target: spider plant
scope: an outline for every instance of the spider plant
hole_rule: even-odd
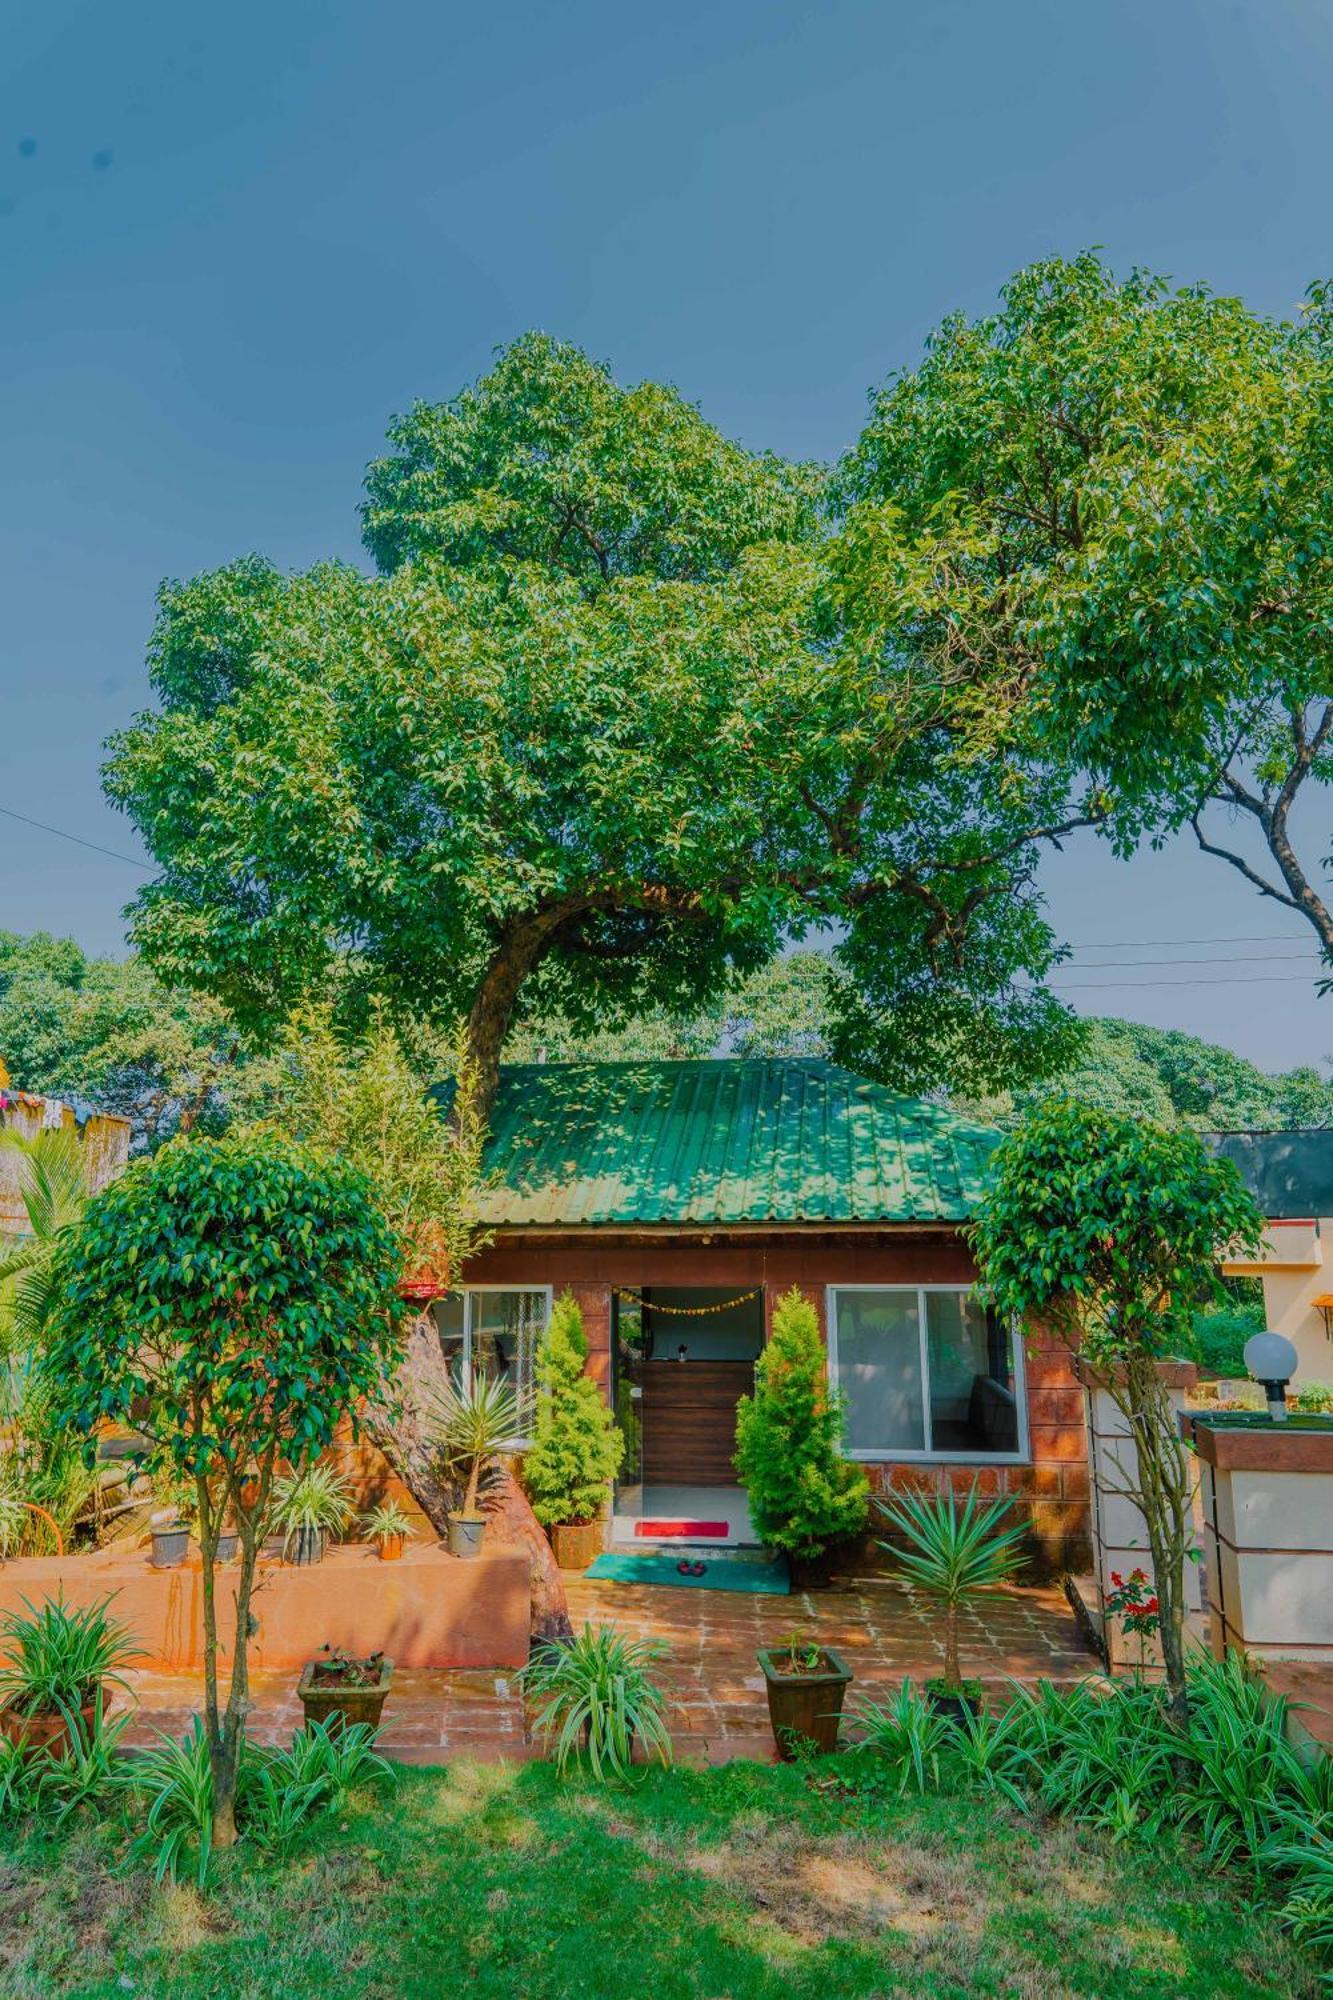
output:
[[[944,1675],[926,1686],[953,1697],[974,1691],[962,1679],[959,1642],[959,1618],[962,1608],[997,1591],[1011,1581],[1023,1562],[1019,1546],[1025,1531],[1021,1525],[1003,1525],[1011,1510],[1007,1499],[983,1505],[974,1482],[960,1508],[956,1495],[906,1495],[877,1501],[881,1514],[908,1546],[880,1542],[880,1547],[896,1558],[900,1571],[919,1589],[938,1604],[943,1614]]]
[[[476,1517],[481,1477],[494,1459],[521,1448],[524,1427],[518,1398],[505,1381],[477,1371],[470,1380],[451,1379],[434,1402],[434,1426],[447,1462],[459,1478],[465,1492],[461,1512],[466,1517]]]
[[[59,1714],[71,1728],[77,1725],[81,1710],[94,1706],[105,1684],[127,1686],[118,1669],[139,1655],[129,1628],[109,1615],[110,1596],[80,1609],[69,1609],[61,1599],[46,1602],[39,1611],[25,1598],[26,1615],[13,1611],[0,1620],[0,1642],[4,1655],[0,1670],[0,1702],[22,1718]]]
[[[17,1551],[27,1527],[29,1513],[25,1503],[12,1494],[0,1490],[0,1561]]]
[[[397,1501],[380,1504],[362,1519],[363,1530],[369,1539],[379,1541],[410,1537],[412,1533],[412,1521]]]
[[[910,1679],[906,1679],[886,1706],[862,1699],[849,1717],[855,1736],[856,1749],[876,1752],[887,1761],[897,1793],[924,1793],[939,1788],[941,1757],[951,1743],[954,1731],[949,1720],[924,1700]]]
[[[144,1829],[131,1846],[131,1859],[152,1862],[154,1882],[178,1881],[189,1866],[192,1848],[194,1880],[201,1891],[207,1887],[212,1866],[213,1774],[202,1719],[195,1716],[188,1733],[178,1741],[163,1734],[155,1745],[130,1760],[124,1780],[126,1787],[149,1796],[149,1805]]]
[[[624,1639],[612,1628],[588,1625],[567,1645],[549,1648],[534,1658],[519,1676],[525,1691],[538,1705],[534,1726],[553,1743],[556,1768],[562,1773],[586,1751],[591,1773],[598,1779],[629,1776],[635,1739],[666,1767],[672,1760],[672,1745],[666,1721],[664,1696],[651,1677],[648,1669],[668,1651],[663,1642]]]
[[[293,1544],[317,1543],[327,1534],[335,1535],[355,1517],[349,1482],[333,1465],[317,1463],[276,1483],[273,1495],[272,1516],[275,1526],[284,1532],[284,1553],[289,1553]]]

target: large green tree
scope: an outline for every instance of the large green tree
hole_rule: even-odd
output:
[[[332,564],[289,578],[256,557],[163,591],[150,661],[158,706],[114,742],[106,776],[111,795],[131,812],[162,870],[136,901],[134,935],[163,978],[212,992],[248,1027],[269,1030],[297,1003],[332,988],[352,1010],[372,991],[441,1020],[462,1013],[483,1103],[507,1034],[529,1011],[558,1012],[578,1033],[656,1007],[687,1017],[810,926],[841,921],[848,1045],[905,1084],[933,1079],[938,1066],[978,1086],[1041,1069],[1068,1026],[1065,1011],[1025,983],[1055,956],[1031,883],[1037,844],[1087,813],[1075,786],[989,731],[985,660],[920,671],[912,632],[935,572],[933,554],[896,551],[887,581],[874,518],[833,534],[818,472],[733,445],[668,388],[622,388],[578,351],[533,334],[506,351],[486,378],[447,405],[419,406],[392,428],[390,454],[370,468],[364,529],[379,575]]]
[[[985,658],[994,732],[1054,767],[1086,773],[1103,789],[1103,825],[1122,849],[1187,828],[1263,896],[1301,915],[1333,969],[1333,907],[1324,878],[1331,859],[1326,791],[1333,772],[1333,322],[1328,288],[1313,287],[1308,310],[1293,322],[1272,320],[1196,285],[1178,289],[1140,270],[1119,279],[1092,255],[1035,264],[1005,286],[998,311],[976,320],[950,317],[931,338],[921,366],[890,381],[841,477],[845,501],[881,520],[875,569],[891,580],[907,551],[933,550],[938,584],[915,633],[918,658],[945,674],[970,658]]]

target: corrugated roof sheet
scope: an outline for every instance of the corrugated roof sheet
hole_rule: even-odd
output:
[[[709,1059],[696,1061],[529,1065],[504,1067],[491,1121],[482,1216],[490,1226],[608,1227],[635,1224],[719,1225],[749,1223],[958,1222],[972,1215],[984,1187],[988,1157],[1001,1136],[920,1100],[901,1097],[834,1064],[812,1059],[770,1060]]]

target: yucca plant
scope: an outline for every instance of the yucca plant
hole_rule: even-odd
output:
[[[505,1381],[477,1371],[470,1380],[452,1378],[435,1401],[433,1411],[434,1426],[447,1463],[454,1470],[463,1489],[462,1515],[476,1516],[481,1479],[492,1461],[521,1447],[523,1440],[523,1420],[518,1398]]]
[[[334,1465],[318,1462],[274,1484],[272,1514],[275,1527],[284,1532],[284,1553],[290,1553],[294,1543],[307,1560],[318,1559],[309,1553],[312,1546],[318,1550],[325,1535],[337,1535],[355,1516],[350,1484]]]
[[[561,1772],[586,1752],[591,1773],[598,1779],[629,1776],[635,1741],[667,1767],[673,1759],[663,1695],[648,1670],[668,1652],[663,1642],[625,1639],[612,1628],[587,1625],[567,1645],[550,1647],[533,1659],[519,1677],[526,1693],[538,1704],[534,1727],[552,1743],[557,1769]]]
[[[59,1714],[72,1729],[77,1725],[81,1711],[94,1706],[106,1684],[127,1686],[119,1670],[139,1654],[129,1627],[109,1615],[110,1596],[80,1609],[69,1609],[61,1599],[46,1602],[39,1611],[25,1598],[25,1612],[9,1612],[0,1622],[0,1708],[8,1705],[14,1714],[25,1718]]]
[[[899,1568],[914,1585],[938,1604],[943,1614],[944,1673],[938,1680],[927,1682],[927,1689],[951,1698],[980,1695],[977,1683],[963,1683],[959,1643],[959,1614],[964,1607],[1003,1588],[1022,1567],[1023,1525],[1004,1526],[1012,1505],[1004,1499],[982,1505],[975,1482],[960,1507],[956,1495],[901,1495],[876,1502],[886,1521],[907,1544],[905,1549],[883,1541],[878,1545],[896,1559]]]

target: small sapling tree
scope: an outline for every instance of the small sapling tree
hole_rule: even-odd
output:
[[[1192,1131],[1170,1131],[1067,1099],[1040,1105],[994,1155],[994,1183],[970,1234],[985,1297],[999,1311],[1018,1320],[1041,1318],[1096,1370],[1125,1421],[1137,1464],[1121,1466],[1122,1492],[1142,1513],[1154,1567],[1164,1668],[1174,1719],[1183,1727],[1189,1716],[1183,1648],[1185,1563],[1192,1547],[1193,1457],[1180,1435],[1158,1362],[1191,1352],[1193,1315],[1201,1298],[1222,1294],[1217,1260],[1227,1246],[1256,1250],[1264,1222],[1232,1163],[1212,1156]]]
[[[213,1843],[224,1847],[234,1842],[237,1767],[249,1701],[248,1652],[256,1562],[276,1468],[281,1460],[304,1461],[328,1446],[338,1423],[376,1392],[396,1360],[402,1244],[375,1207],[365,1178],[345,1163],[268,1135],[172,1142],[93,1199],[60,1251],[56,1305],[42,1368],[65,1421],[89,1439],[104,1419],[125,1423],[149,1437],[152,1469],[193,1482],[203,1567],[206,1731],[213,1782]],[[225,1708],[220,1699],[215,1562],[219,1533],[227,1515],[234,1519],[240,1545],[232,1667]]]
[[[584,1370],[589,1350],[580,1309],[572,1294],[565,1293],[556,1303],[538,1352],[536,1368],[538,1392],[534,1425],[534,1443],[524,1462],[524,1481],[537,1518],[546,1528],[586,1524],[600,1519],[610,1483],[619,1469],[625,1445],[600,1387]]]
[[[803,1561],[814,1561],[833,1543],[863,1530],[869,1511],[869,1485],[863,1469],[841,1455],[843,1411],[840,1397],[829,1388],[826,1357],[814,1307],[795,1287],[777,1304],[769,1341],[756,1365],[754,1394],[738,1403],[736,1467],[746,1491],[753,1525],[764,1543]]]

